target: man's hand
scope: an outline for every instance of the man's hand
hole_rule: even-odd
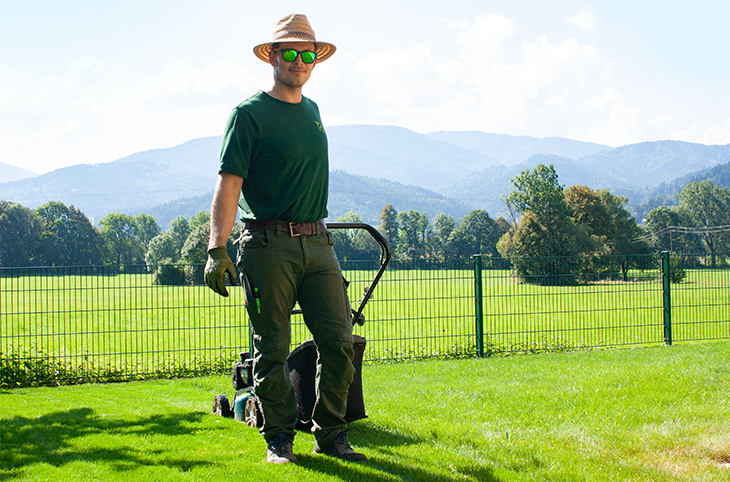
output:
[[[227,297],[229,294],[225,286],[225,275],[228,274],[231,285],[236,285],[236,274],[234,265],[227,253],[226,246],[218,246],[208,249],[208,255],[209,255],[205,269],[205,281],[208,287],[217,293],[222,296]]]

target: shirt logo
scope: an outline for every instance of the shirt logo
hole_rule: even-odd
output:
[[[320,132],[325,133],[325,130],[321,123],[317,121],[314,121],[318,128]]]

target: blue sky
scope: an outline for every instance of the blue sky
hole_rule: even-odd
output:
[[[644,141],[671,139],[708,144],[730,144],[730,62],[726,62],[730,33],[725,24],[730,15],[730,2],[700,0],[695,2],[623,0],[581,2],[557,0],[549,2],[535,0],[423,2],[373,0],[366,3],[321,1],[291,2],[129,0],[125,2],[0,0],[0,161],[40,173],[75,164],[108,162],[138,151],[172,146],[194,138],[221,134],[228,111],[240,101],[271,84],[271,67],[252,56],[252,46],[269,40],[275,21],[290,11],[307,14],[319,39],[338,45],[336,56],[317,66],[304,92],[319,104],[325,125],[358,124],[398,125],[422,133],[440,130],[471,130],[538,137],[557,136],[617,146]]]

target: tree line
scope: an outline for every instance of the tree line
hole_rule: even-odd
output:
[[[51,201],[33,210],[16,203],[0,200],[0,266],[7,267],[32,266],[70,266],[156,264],[163,260],[178,261],[199,261],[201,256],[199,243],[193,247],[194,242],[208,229],[209,213],[199,212],[189,220],[181,216],[172,221],[168,230],[163,233],[154,217],[143,213],[134,216],[120,213],[108,214],[100,220],[98,230],[80,210],[57,201]],[[186,241],[190,245],[184,250]]]
[[[709,181],[691,182],[684,187],[679,195],[679,205],[672,207],[661,206],[651,211],[645,220],[645,226],[639,225],[627,209],[627,198],[610,193],[607,189],[594,190],[584,186],[575,185],[565,189],[558,181],[558,177],[553,166],[538,165],[532,170],[525,170],[512,180],[513,190],[503,198],[506,204],[519,218],[500,240],[497,247],[502,256],[509,257],[516,272],[522,281],[540,284],[574,284],[589,277],[596,278],[618,277],[625,281],[631,268],[646,269],[653,267],[656,257],[646,256],[663,250],[683,255],[710,255],[710,266],[716,266],[719,261],[726,262],[725,256],[730,250],[730,190],[716,185]],[[683,261],[697,265],[700,257],[675,257],[675,281],[679,281],[683,275]]]
[[[679,206],[654,208],[648,215],[642,227],[627,210],[627,199],[603,189],[596,190],[577,184],[566,189],[560,182],[553,166],[540,165],[523,171],[512,180],[513,190],[503,197],[510,219],[492,217],[484,210],[475,209],[460,219],[441,213],[429,219],[427,213],[411,210],[398,212],[391,203],[382,209],[378,228],[390,244],[394,257],[403,260],[468,258],[478,253],[490,259],[507,258],[522,281],[542,283],[571,283],[588,274],[599,276],[618,273],[625,280],[629,269],[639,267],[641,256],[664,250],[680,253],[708,254],[714,266],[730,248],[730,191],[707,181],[689,183],[679,194]],[[0,200],[0,267],[45,266],[131,265],[164,266],[205,263],[209,231],[209,212],[201,211],[189,218],[177,216],[163,233],[154,217],[143,213],[136,215],[113,213],[101,218],[98,230],[80,210],[57,201],[51,201],[33,210],[15,203]],[[360,230],[333,230],[337,254],[341,260],[370,260],[380,258],[380,248],[367,232]],[[230,256],[235,259],[234,241],[241,231],[241,225],[237,223],[228,241]],[[180,279],[197,278],[200,272],[185,273],[179,270],[170,275]],[[362,222],[357,213],[352,211],[337,222]],[[555,281],[556,261],[570,258],[561,268],[561,281]]]
[[[652,269],[657,259],[649,255],[664,251],[685,255],[709,255],[711,267],[727,260],[721,255],[730,253],[730,190],[706,181],[693,182],[686,185],[679,195],[680,205],[673,207],[662,206],[650,211],[643,227],[631,215],[626,197],[613,194],[607,189],[594,189],[581,185],[574,185],[567,188],[560,184],[554,166],[538,164],[534,169],[524,170],[512,180],[513,190],[502,198],[509,213],[510,221],[502,217],[493,220],[485,210],[474,210],[459,220],[441,213],[429,221],[427,214],[415,211],[399,212],[389,203],[381,212],[379,229],[388,241],[397,259],[462,258],[478,254],[493,259],[498,258],[507,259],[521,281],[539,284],[568,284],[609,278],[627,281],[629,269]],[[340,235],[338,240],[343,247],[342,258],[369,259],[380,253],[364,234],[353,236]],[[360,221],[355,213],[351,212],[339,220],[349,222]],[[676,273],[683,273],[681,256],[674,267]],[[684,263],[697,264],[697,258],[684,258]]]
[[[57,201],[51,201],[33,210],[15,203],[0,200],[0,267],[37,266],[71,266],[110,265],[115,266],[205,263],[209,231],[209,212],[201,211],[188,219],[181,215],[171,221],[166,231],[162,232],[154,217],[143,213],[136,215],[113,213],[101,218],[98,230],[80,210]],[[412,210],[398,213],[389,203],[383,210],[383,224],[379,227],[392,247],[395,257],[403,259],[469,257],[475,253],[487,253],[496,257],[496,242],[509,228],[509,223],[502,218],[493,221],[486,211],[474,210],[457,222],[453,217],[442,213],[429,222],[427,214]],[[335,248],[341,260],[363,260],[378,259],[381,249],[368,233],[360,230],[334,230]],[[241,223],[235,226],[228,241],[231,257],[235,259],[234,241],[241,233]],[[337,222],[363,222],[357,214],[351,212],[339,218]]]

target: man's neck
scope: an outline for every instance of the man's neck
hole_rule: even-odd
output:
[[[302,87],[291,87],[275,82],[271,89],[265,93],[278,100],[289,103],[300,103],[302,100]]]

